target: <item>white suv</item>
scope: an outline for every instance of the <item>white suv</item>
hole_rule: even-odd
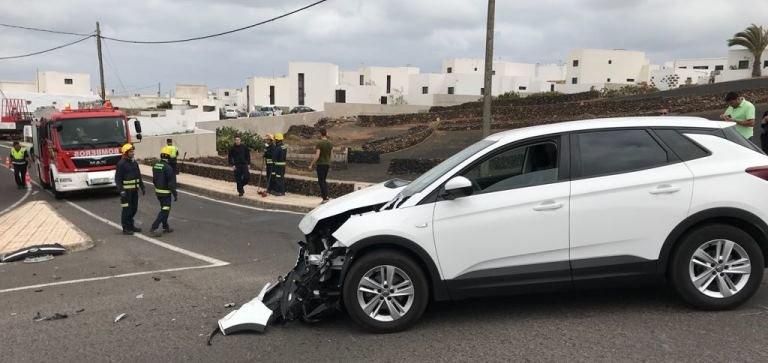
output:
[[[327,303],[338,298],[354,321],[374,332],[390,332],[405,329],[421,316],[429,301],[579,287],[667,280],[687,303],[702,309],[726,309],[738,306],[754,295],[761,282],[768,249],[768,157],[736,132],[733,124],[686,117],[660,117],[588,120],[517,129],[492,135],[451,157],[411,183],[395,180],[370,187],[324,204],[305,216],[299,227],[307,237],[304,255],[312,266],[326,266],[303,282]]]

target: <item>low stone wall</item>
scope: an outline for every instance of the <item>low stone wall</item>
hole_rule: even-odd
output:
[[[374,151],[365,151],[348,149],[348,163],[371,164],[376,164],[380,163],[380,152]]]
[[[226,167],[186,162],[180,172],[208,178],[228,181],[234,183],[234,173],[231,167]],[[320,196],[320,190],[316,179],[306,177],[286,175],[286,191],[289,193],[316,196]],[[355,191],[355,183],[331,180],[328,180],[329,194],[332,198],[337,198]],[[262,178],[265,178],[261,172],[256,170],[250,170],[251,177],[250,184],[256,184],[260,174]],[[145,159],[141,161],[147,165],[153,165],[157,159]],[[265,182],[262,179],[262,186]]]
[[[421,125],[410,128],[404,134],[366,142],[362,147],[364,151],[372,152],[387,153],[398,151],[415,145],[422,142],[434,132],[433,128],[427,125]]]
[[[440,159],[420,159],[391,159],[387,174],[394,175],[421,174],[429,170],[444,160]]]

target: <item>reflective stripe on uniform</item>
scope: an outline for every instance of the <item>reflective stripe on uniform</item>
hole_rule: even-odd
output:
[[[129,205],[128,203],[124,203],[120,205],[122,206],[121,207],[125,208],[130,206]]]
[[[155,190],[157,194],[170,194],[171,192],[170,190],[164,189],[158,189],[156,188]]]
[[[137,187],[137,185],[124,185],[123,188],[124,189],[128,190],[131,189],[136,189]]]
[[[125,180],[123,181],[123,185],[138,185],[140,181],[139,179],[133,179],[131,180]]]
[[[160,209],[165,210],[169,210],[172,208],[169,206],[164,206]]]
[[[274,165],[279,166],[285,166],[286,164],[286,162],[274,162]]]

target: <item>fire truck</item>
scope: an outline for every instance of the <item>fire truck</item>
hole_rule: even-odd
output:
[[[114,177],[116,166],[121,157],[120,147],[131,140],[130,121],[122,110],[112,107],[111,102],[107,101],[101,106],[73,109],[67,106],[62,110],[53,112],[35,122],[32,129],[33,153],[40,182],[46,188],[52,190],[56,198],[62,198],[67,192],[93,189],[116,188]],[[136,132],[135,139],[141,141],[141,126],[138,120],[134,119],[133,124]]]

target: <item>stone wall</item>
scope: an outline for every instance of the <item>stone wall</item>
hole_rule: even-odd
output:
[[[349,149],[348,154],[348,163],[372,164],[376,164],[380,163],[380,152],[374,151],[367,151],[355,150]]]
[[[427,125],[418,125],[407,130],[404,134],[366,142],[362,147],[364,151],[384,153],[388,153],[398,151],[415,145],[422,142],[433,133],[434,129]]]
[[[417,159],[391,159],[387,174],[394,175],[421,174],[429,170],[444,160],[440,159],[423,159],[419,158]]]

